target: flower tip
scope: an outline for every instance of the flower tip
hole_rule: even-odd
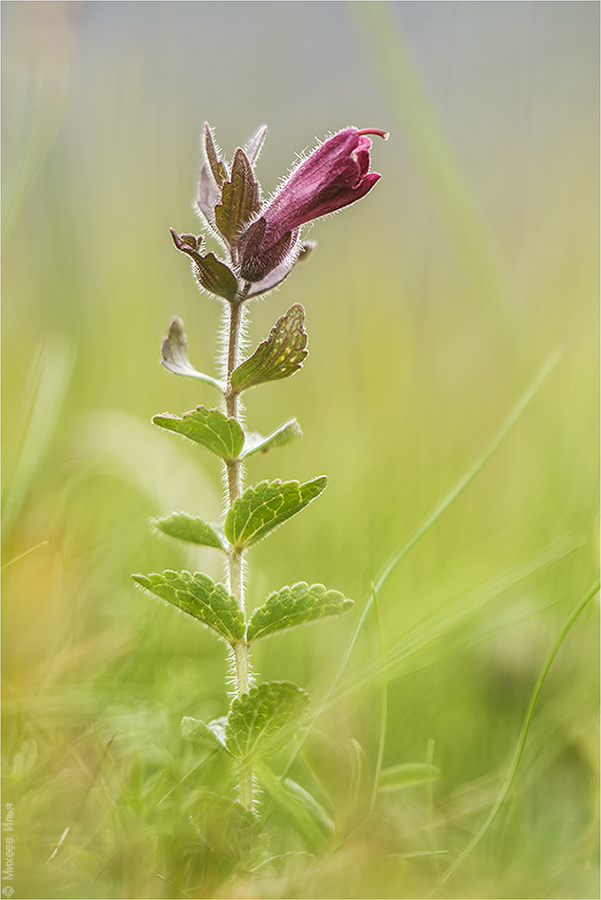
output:
[[[359,135],[376,135],[380,137],[384,140],[388,140],[390,136],[389,132],[380,129],[370,128],[366,128],[357,131]]]

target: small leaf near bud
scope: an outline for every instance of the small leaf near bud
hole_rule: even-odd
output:
[[[186,239],[194,236],[180,235],[171,227],[172,238],[177,249],[190,257],[194,263],[194,270],[198,283],[208,292],[233,302],[237,296],[239,287],[237,278],[231,270],[212,253],[202,256]]]
[[[218,229],[226,240],[231,244],[236,236],[260,208],[259,187],[253,176],[252,168],[243,150],[237,148],[233,161],[230,181],[225,182],[222,187],[222,198],[221,203],[215,207],[215,218]]]
[[[213,253],[209,253],[195,266],[195,274],[198,282],[204,289],[213,294],[222,297],[230,302],[234,301],[238,293],[238,282],[232,271],[222,262],[215,257]]]
[[[188,245],[191,249],[195,250],[199,249],[203,239],[202,235],[198,236],[198,237],[191,234],[181,234],[180,237],[182,243]]]
[[[228,173],[224,162],[219,157],[217,149],[215,145],[209,125],[205,122],[204,129],[204,146],[206,158],[215,182],[219,188],[228,179]]]

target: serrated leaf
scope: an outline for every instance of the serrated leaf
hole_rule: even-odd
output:
[[[246,458],[257,452],[266,452],[273,447],[282,446],[290,442],[296,438],[302,436],[302,432],[296,419],[292,419],[285,423],[269,435],[264,437],[257,433],[253,433],[247,434],[243,450],[241,454],[241,458]]]
[[[187,338],[185,334],[182,320],[178,317],[173,317],[170,323],[169,330],[161,345],[162,358],[161,363],[164,367],[174,374],[191,377],[207,382],[223,391],[223,385],[217,380],[195,369],[189,361],[187,353]]]
[[[246,490],[244,494],[234,502],[227,515],[224,528],[225,534],[230,543],[239,550],[246,548],[260,540],[268,533],[305,507],[323,491],[327,484],[327,476],[321,476],[301,485],[298,481],[282,482],[278,480],[271,482],[264,481]]]
[[[239,758],[264,757],[271,755],[279,750],[288,743],[301,720],[307,712],[310,700],[307,694],[295,684],[288,682],[272,682],[261,684],[233,701],[225,729],[226,746],[231,753]]]
[[[199,517],[192,517],[184,513],[174,512],[167,516],[153,519],[152,524],[163,533],[175,538],[199,545],[216,548],[225,551],[223,543],[215,529]]]
[[[268,338],[259,345],[252,356],[235,369],[231,378],[232,389],[237,393],[262,383],[288,377],[300,369],[303,361],[307,355],[307,334],[304,329],[304,308],[299,304],[295,304],[279,319],[271,330]]]
[[[151,593],[163,599],[195,618],[215,631],[232,645],[243,637],[245,629],[244,616],[234,596],[228,593],[224,585],[214,583],[208,576],[197,572],[193,574],[187,571],[178,572],[167,570],[161,574],[137,575],[132,576],[135,582]]]
[[[244,151],[251,166],[254,166],[257,160],[265,139],[268,129],[267,125],[261,125],[244,147]]]
[[[241,149],[237,149],[234,156],[230,180],[223,183],[221,202],[215,208],[215,219],[218,229],[226,240],[231,243],[244,226],[260,208],[258,183],[254,179],[252,168],[245,154]]]
[[[226,746],[224,732],[225,717],[222,719],[214,720],[208,724],[192,717],[184,716],[181,721],[182,732],[183,736],[212,750],[220,750],[229,753]]]
[[[175,246],[179,251],[188,255],[193,262],[195,275],[199,284],[209,292],[232,302],[238,294],[238,282],[236,277],[226,264],[215,257],[213,253],[209,253],[203,256],[198,252],[197,239],[189,235],[180,235],[172,228],[170,229]],[[190,237],[194,238],[192,242],[187,241]]]
[[[244,867],[256,864],[261,860],[267,848],[268,838],[258,817],[239,802],[222,795],[203,790],[199,792],[193,801],[187,808],[187,812],[202,837],[202,847],[208,847],[213,857]]]
[[[347,599],[338,591],[328,590],[321,584],[309,586],[305,581],[271,594],[263,605],[254,611],[247,630],[247,639],[249,643],[259,638],[267,636],[281,630],[329,616],[337,616],[348,610],[354,605],[352,600]]]
[[[442,773],[438,767],[428,763],[409,763],[395,766],[382,770],[379,777],[378,790],[384,792],[400,789],[415,784],[432,782],[440,778]]]
[[[185,413],[181,418],[170,414],[154,416],[152,422],[161,427],[180,434],[195,442],[200,444],[224,460],[232,460],[238,458],[243,448],[244,442],[244,433],[236,418],[228,418],[217,410],[200,406],[195,410]]]
[[[228,178],[228,174],[226,165],[219,157],[218,151],[215,145],[209,125],[205,121],[204,128],[204,146],[206,158],[210,168],[211,172],[216,183],[220,187]]]

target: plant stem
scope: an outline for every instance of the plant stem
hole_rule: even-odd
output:
[[[231,377],[238,361],[242,321],[242,298],[230,303],[229,337],[227,352],[226,389],[225,395],[226,413],[229,418],[238,418],[238,396],[231,388]],[[231,547],[228,557],[228,586],[230,593],[234,595],[243,613],[245,612],[244,593],[244,562],[241,551]],[[235,690],[238,697],[247,692],[250,686],[250,674],[249,647],[244,638],[233,646],[235,674]],[[240,459],[226,461],[227,489],[227,505],[229,510],[243,493],[242,466]],[[252,770],[246,769],[240,771],[239,790],[240,801],[248,810],[253,808],[252,783]]]

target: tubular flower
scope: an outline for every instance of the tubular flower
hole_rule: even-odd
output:
[[[191,258],[197,281],[203,289],[230,302],[238,302],[270,291],[285,279],[299,260],[308,258],[316,244],[300,240],[300,231],[303,225],[349,205],[367,194],[381,175],[369,171],[371,142],[367,135],[377,135],[387,140],[388,134],[378,129],[346,128],[325,141],[294,169],[270,201],[263,201],[261,188],[254,171],[267,131],[262,125],[244,147],[236,150],[231,164],[223,159],[209,125],[204,123],[204,162],[200,170],[196,203],[199,212],[230,258],[226,261],[201,251],[202,237],[171,231],[176,247]]]
[[[377,129],[358,129],[350,127],[334,135],[317,148],[289,177],[273,199],[261,213],[259,217],[242,232],[237,241],[238,258],[241,277],[250,282],[261,282],[276,268],[285,265],[290,259],[290,269],[294,263],[299,249],[298,235],[300,226],[347,206],[365,196],[381,176],[377,173],[369,172],[371,140],[365,135],[372,134],[387,138],[387,133]]]

